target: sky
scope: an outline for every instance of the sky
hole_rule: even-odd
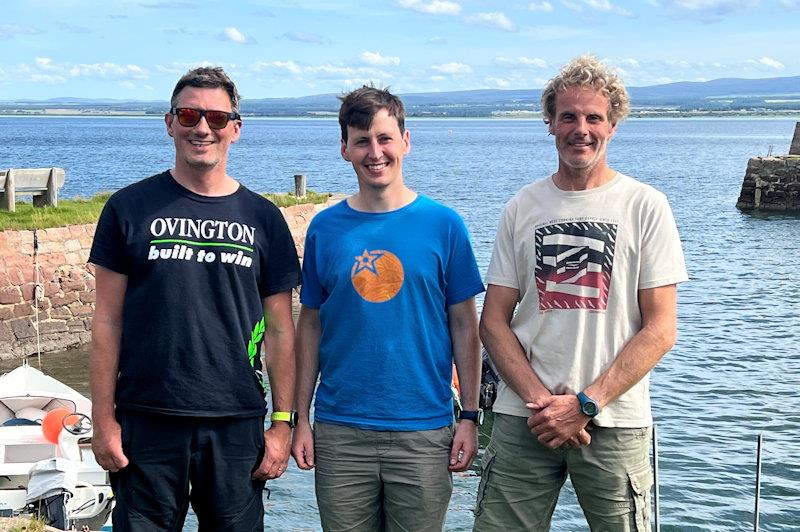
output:
[[[203,65],[222,65],[236,83],[244,99],[340,93],[370,82],[402,93],[482,89],[539,89],[573,56],[591,52],[619,70],[628,86],[643,86],[680,81],[702,81],[726,77],[758,78],[800,75],[800,0],[503,0],[191,0],[0,0],[0,100],[66,97],[167,100],[177,79],[190,68]]]

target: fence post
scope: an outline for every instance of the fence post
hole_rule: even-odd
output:
[[[15,182],[13,173],[13,169],[9,169],[6,175],[5,182],[4,191],[2,199],[2,204],[0,204],[0,208],[7,210],[11,212],[15,212],[15,206],[16,202],[15,197]]]
[[[295,196],[299,198],[306,196],[306,176],[302,174],[294,174],[295,188]]]

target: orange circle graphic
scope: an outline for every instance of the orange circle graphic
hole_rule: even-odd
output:
[[[398,293],[402,286],[404,278],[404,272],[402,264],[396,255],[386,250],[374,250],[370,251],[365,249],[362,254],[356,257],[351,272],[351,281],[357,293],[364,299],[370,302],[377,303],[385,302],[391,299]]]

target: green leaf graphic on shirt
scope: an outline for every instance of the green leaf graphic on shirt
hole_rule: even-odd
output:
[[[259,353],[259,349],[265,330],[265,320],[263,316],[255,325],[251,333],[251,336],[247,347],[249,360],[252,367],[254,367],[255,358]],[[258,378],[262,388],[266,393],[266,386],[262,378]]]
[[[250,339],[248,343],[248,355],[251,366],[254,366],[255,357],[259,354],[259,347],[263,338],[265,327],[265,320],[263,317],[256,324],[252,330]]]

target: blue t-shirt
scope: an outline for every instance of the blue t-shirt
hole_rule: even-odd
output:
[[[321,336],[319,355],[320,383],[316,392],[315,419],[319,421],[374,430],[412,431],[440,428],[452,423],[453,409],[451,387],[453,355],[447,315],[448,306],[464,301],[484,290],[465,225],[454,211],[422,195],[402,209],[384,213],[368,213],[354,210],[344,201],[318,214],[309,227],[305,246],[301,304],[320,310]]]

